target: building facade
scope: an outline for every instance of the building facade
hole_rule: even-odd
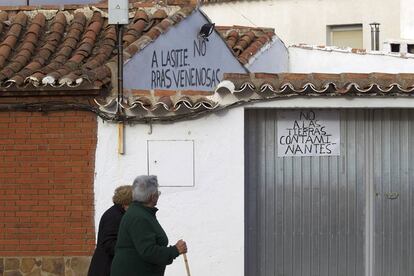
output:
[[[130,184],[138,174],[157,174],[162,191],[157,214],[171,242],[182,238],[187,241],[190,270],[195,275],[379,275],[407,276],[414,273],[414,267],[410,259],[414,252],[414,217],[410,211],[413,206],[412,130],[414,81],[414,63],[410,56],[380,54],[353,49],[301,46],[286,48],[272,29],[256,27],[217,27],[210,33],[199,34],[203,26],[212,27],[209,18],[194,6],[157,6],[136,3],[131,6],[131,18],[123,36],[125,85],[122,95],[117,87],[116,35],[114,26],[107,25],[106,4],[87,7],[29,11],[13,8],[0,13],[3,42],[0,46],[0,111],[1,147],[0,178],[1,214],[0,271],[5,274],[38,275],[84,275],[94,247],[94,237],[101,215],[110,206],[114,189],[120,185]],[[179,257],[167,270],[166,275],[185,274],[184,260]]]
[[[208,1],[203,2],[203,11],[215,22],[222,25],[235,24],[250,26],[262,26],[275,28],[281,39],[288,45],[304,43],[314,45],[325,45],[358,48],[371,49],[371,32],[370,23],[380,23],[380,51],[384,42],[390,39],[414,39],[414,31],[411,16],[413,10],[409,0],[390,1],[386,0],[376,1],[371,0],[361,1],[332,1],[328,0],[316,1],[301,0],[297,1]]]

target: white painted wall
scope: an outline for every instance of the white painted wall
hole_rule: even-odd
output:
[[[188,256],[192,275],[204,276],[219,275],[243,275],[244,267],[244,201],[243,108],[228,111],[195,120],[165,125],[153,125],[152,134],[148,134],[149,125],[127,126],[125,132],[125,155],[121,156],[117,154],[117,128],[116,124],[98,122],[98,140],[96,156],[95,198],[96,210],[95,223],[96,227],[104,211],[112,205],[111,198],[116,185],[130,184],[137,175],[147,174],[147,140],[195,140],[195,186],[178,188],[161,187],[162,194],[159,201],[158,219],[168,235],[171,244],[182,238],[187,241],[189,250]],[[167,276],[186,275],[182,256],[167,268]],[[171,182],[176,178],[171,174]]]
[[[247,65],[250,72],[261,72],[274,73],[287,72],[289,64],[288,57],[288,50],[280,39],[275,39],[268,47],[264,47],[256,56],[252,58],[251,65]]]
[[[346,52],[315,50],[303,49],[305,48],[289,47],[289,71],[295,73],[311,73],[315,72],[322,73],[342,73],[346,72],[363,73],[379,72],[396,73],[414,73],[414,58],[404,58],[387,55],[371,54],[357,54]]]
[[[171,244],[182,238],[187,241],[189,250],[188,255],[191,273],[198,276],[227,275],[244,275],[244,108],[309,108],[313,107],[328,108],[380,108],[385,106],[389,108],[414,108],[414,99],[400,98],[367,98],[363,99],[337,98],[321,98],[294,98],[246,105],[195,120],[165,125],[153,125],[152,134],[148,134],[149,125],[138,125],[126,127],[125,155],[121,156],[117,154],[117,125],[110,123],[104,123],[100,120],[98,126],[98,140],[96,156],[95,197],[95,225],[97,226],[104,211],[112,205],[111,199],[114,189],[119,185],[130,184],[137,175],[147,174],[147,140],[180,140],[193,139],[195,143],[195,187],[160,187],[162,193],[159,202],[158,219],[168,235]],[[180,256],[173,264],[167,267],[166,276],[185,275],[184,259]],[[170,181],[174,181],[173,174]]]
[[[125,155],[118,155],[118,129],[117,124],[98,122],[98,139],[96,155],[95,200],[95,225],[98,226],[99,220],[104,211],[112,205],[111,199],[114,190],[118,185],[131,184],[136,175],[147,174],[147,140],[194,140],[195,148],[195,187],[162,187],[158,217],[169,237],[171,245],[181,238],[188,242],[189,252],[188,254],[192,275],[203,276],[221,275],[238,276],[244,274],[244,108],[304,108],[308,107],[333,108],[414,108],[414,98],[292,98],[251,104],[210,115],[199,119],[169,124],[154,124],[150,135],[150,127],[146,125],[127,126],[125,132]],[[414,72],[414,59],[405,59],[379,55],[365,55],[290,48],[290,62],[291,72],[370,72],[377,71],[400,72]],[[182,256],[167,268],[167,276],[186,275]],[[170,182],[174,182],[177,178],[171,174]]]
[[[218,25],[240,25],[266,27],[273,27],[280,38],[288,45],[303,43],[319,45],[326,45],[326,25],[354,24],[363,24],[363,44],[365,49],[370,49],[370,28],[369,24],[375,21],[381,23],[380,30],[380,46],[385,39],[398,38],[402,36],[400,30],[400,0],[269,0],[265,1],[237,1],[224,3],[204,5],[201,9]],[[413,6],[411,0],[403,0],[409,8],[405,14],[412,20],[412,12]],[[414,28],[411,24],[410,29]]]
[[[401,32],[401,38],[408,39],[414,39],[414,16],[413,18],[414,10],[414,2],[411,0],[400,0],[401,20],[400,24]]]

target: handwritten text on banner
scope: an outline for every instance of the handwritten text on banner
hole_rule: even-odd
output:
[[[308,109],[304,110],[299,110],[279,111],[277,124],[278,142],[278,157],[289,156],[331,156],[340,155],[340,117],[338,111],[326,110],[313,110]]]

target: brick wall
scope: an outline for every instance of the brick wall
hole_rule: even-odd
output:
[[[0,256],[90,256],[93,252],[95,242],[93,196],[94,162],[96,145],[97,129],[96,115],[86,112],[66,111],[64,112],[53,112],[46,114],[34,112],[0,112]]]

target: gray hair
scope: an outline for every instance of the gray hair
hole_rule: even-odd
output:
[[[142,175],[137,177],[136,177],[133,183],[132,197],[134,201],[143,202],[145,202],[144,203],[149,201],[151,196],[152,195],[158,191],[158,186],[157,176],[153,175]]]

